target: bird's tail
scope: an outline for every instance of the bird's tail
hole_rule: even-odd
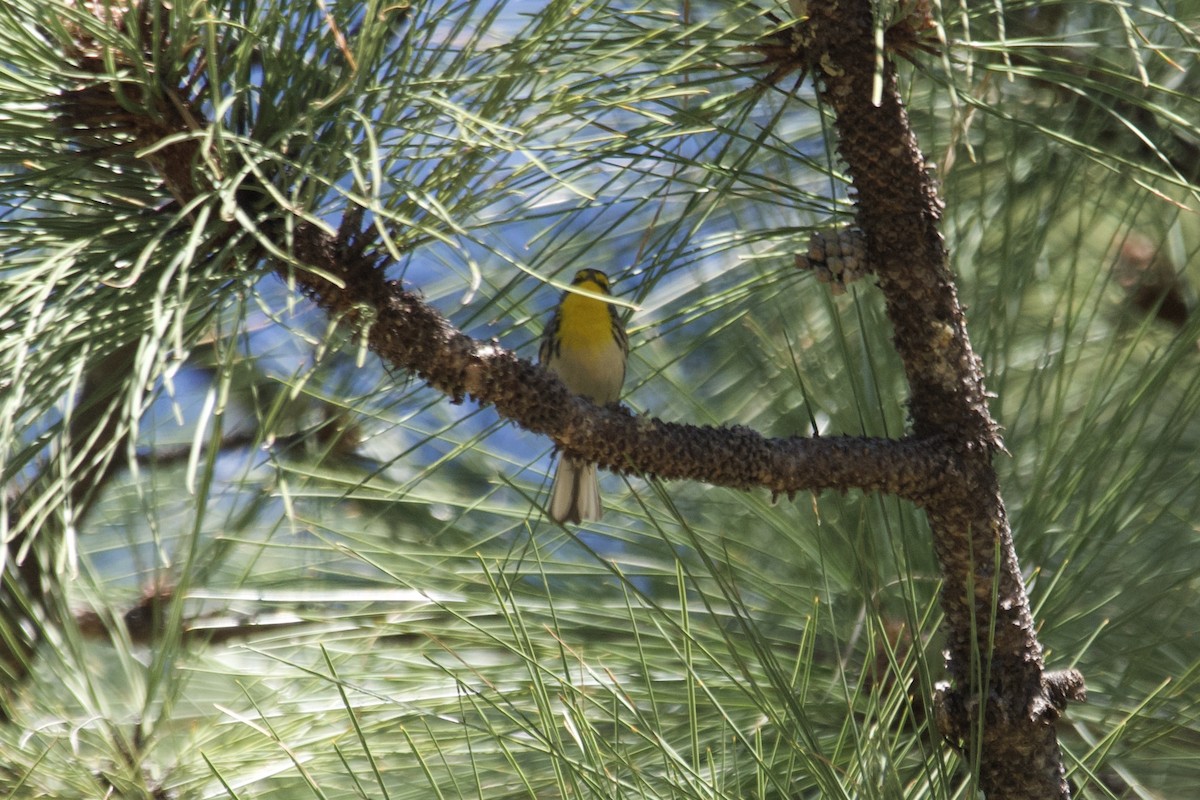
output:
[[[602,514],[602,508],[596,464],[564,456],[559,461],[552,487],[548,509],[550,517],[559,523],[568,522],[578,524],[582,522],[599,520]]]

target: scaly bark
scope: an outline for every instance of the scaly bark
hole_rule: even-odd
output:
[[[913,433],[918,441],[940,436],[953,453],[953,466],[942,475],[942,487],[925,505],[943,580],[942,600],[947,635],[946,664],[952,682],[939,688],[935,714],[943,734],[969,757],[977,752],[980,787],[993,800],[1065,798],[1070,796],[1054,725],[1069,698],[1082,698],[1082,678],[1076,673],[1047,675],[991,458],[1002,445],[988,409],[982,366],[971,347],[938,222],[943,208],[899,96],[894,63],[886,52],[879,72],[870,0],[842,0],[836,3],[795,3],[797,52],[835,118],[839,153],[846,162],[856,197],[856,223],[865,241],[867,262],[877,277],[908,383]]]

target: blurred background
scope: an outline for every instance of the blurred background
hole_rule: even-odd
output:
[[[561,288],[584,266],[607,270],[627,319],[631,348],[624,400],[635,412],[688,423],[749,426],[767,436],[904,435],[906,389],[879,294],[868,277],[838,296],[795,265],[812,235],[853,221],[848,179],[810,81],[777,60],[791,12],[772,3],[207,2],[150,6],[115,23],[88,6],[5,0],[0,125],[1,449],[4,473],[6,724],[0,725],[0,790],[12,797],[975,797],[972,764],[939,741],[923,704],[941,674],[937,570],[923,514],[897,499],[855,492],[791,498],[605,474],[605,519],[565,530],[544,517],[553,447],[468,401],[459,405],[384,364],[277,272],[261,248],[290,217],[331,225],[358,208],[384,267],[467,332],[531,358]],[[1059,3],[879,4],[880,26],[905,25],[922,45],[897,48],[906,107],[946,202],[943,232],[1007,449],[996,464],[1049,668],[1081,668],[1090,694],[1059,726],[1071,778],[1084,797],[1183,797],[1200,777],[1197,620],[1200,388],[1197,320],[1200,6],[1187,1],[1143,8],[1084,1]],[[124,114],[186,108],[203,191],[181,203],[151,168],[153,149],[86,102],[116,74]]]

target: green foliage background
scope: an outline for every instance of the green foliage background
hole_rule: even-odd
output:
[[[77,11],[9,0],[0,4],[3,281],[0,369],[5,482],[35,498],[37,513],[19,515],[6,494],[5,537],[43,529],[32,550],[61,576],[60,611],[0,733],[0,789],[16,797],[554,797],[973,797],[971,766],[940,743],[913,704],[939,679],[937,573],[921,513],[890,498],[857,495],[786,498],[609,476],[604,521],[585,531],[557,529],[542,518],[550,445],[469,404],[459,406],[385,367],[251,255],[269,220],[298,215],[335,226],[349,206],[366,209],[395,275],[416,286],[461,328],[532,357],[556,289],[580,266],[605,267],[631,310],[630,406],[665,419],[747,425],[774,436],[826,433],[903,434],[905,391],[880,299],[867,280],[838,297],[793,267],[811,232],[851,220],[852,206],[821,108],[795,74],[768,88],[748,46],[775,26],[764,3],[415,4],[199,2],[171,6],[151,71],[115,59],[110,68],[164,92],[151,76],[191,74],[212,189],[182,210],[130,152],[90,151],[56,127],[56,95],[97,77],[69,71],[62,46],[83,25],[120,53],[142,48]],[[1009,452],[997,462],[1049,666],[1082,668],[1090,695],[1060,726],[1073,780],[1086,797],[1177,797],[1197,780],[1197,552],[1200,322],[1173,328],[1133,309],[1113,273],[1114,251],[1131,230],[1158,243],[1186,280],[1197,277],[1198,17],[1194,2],[1135,9],[1109,2],[935,7],[946,43],[903,67],[906,97],[921,144],[943,180],[945,235]],[[117,374],[133,455],[81,519],[65,504],[80,444],[64,440],[74,415],[93,412],[75,393],[97,357],[137,341],[136,374]],[[152,587],[170,587],[152,647],[132,640],[118,618]],[[929,642],[894,648],[886,633],[900,623]],[[76,622],[84,608],[99,614],[100,638]],[[245,212],[245,186],[260,187],[254,215]]]

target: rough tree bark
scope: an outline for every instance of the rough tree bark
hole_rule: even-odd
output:
[[[941,600],[946,619],[946,664],[952,681],[939,687],[935,714],[944,735],[969,753],[979,752],[979,783],[989,798],[1049,798],[1070,796],[1054,725],[1069,698],[1082,699],[1083,683],[1079,673],[1046,674],[992,459],[1002,445],[988,409],[982,365],[973,352],[938,224],[943,207],[901,102],[894,61],[886,51],[879,70],[871,0],[795,3],[797,54],[816,83],[820,97],[833,112],[839,152],[848,167],[856,197],[856,223],[865,240],[867,265],[878,279],[910,389],[909,405],[915,439],[942,437],[954,451],[954,467],[943,476],[941,488],[925,504],[944,583]],[[920,19],[901,20],[904,34],[920,28]]]

